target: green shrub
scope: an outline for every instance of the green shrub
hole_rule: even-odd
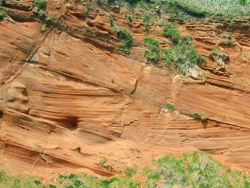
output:
[[[208,118],[207,117],[205,113],[201,113],[200,115],[200,119],[203,121],[207,121]]]
[[[227,33],[223,33],[219,36],[224,39],[222,41],[221,43],[220,41],[220,45],[225,46],[235,46],[236,44],[235,45],[235,40],[232,36],[232,35]]]
[[[221,60],[226,61],[230,60],[229,55],[217,50],[218,49],[213,49],[215,50],[211,50],[209,57],[214,60],[216,60],[223,59]]]
[[[5,11],[0,9],[0,21],[3,20],[6,15],[6,12]]]
[[[150,30],[151,16],[149,15],[145,15],[143,18],[143,22],[145,26],[145,29],[144,30],[147,36],[149,34]]]
[[[39,180],[35,180],[34,182],[38,187],[41,183],[41,181]]]
[[[144,55],[147,59],[147,62],[149,62],[153,64],[157,64],[159,60],[160,56],[160,53],[158,52],[152,52],[148,50],[146,50],[144,51]]]
[[[78,178],[78,175],[76,174],[71,173],[68,177],[69,180]]]
[[[155,51],[158,50],[159,50],[159,42],[156,40],[152,38],[148,37],[144,38],[142,45],[143,44],[144,45],[151,50]]]
[[[207,121],[208,118],[207,117],[205,113],[197,114],[199,113],[196,113],[192,114],[192,117],[195,119],[200,119],[202,121]]]
[[[169,112],[172,112],[174,109],[174,105],[173,105],[170,103],[167,104],[167,110],[168,108]]]
[[[124,171],[126,175],[126,176],[131,177],[135,174],[136,174],[137,170],[137,167],[125,167]]]
[[[51,185],[50,183],[49,188],[56,188],[58,187],[52,184]]]
[[[133,38],[131,34],[128,30],[115,26],[113,28],[117,36],[122,42],[123,43],[122,47],[125,51],[129,53],[130,51],[131,46],[132,48],[134,41],[133,43]]]
[[[163,32],[163,34],[167,37],[171,38],[171,40],[175,43],[177,43],[181,41],[182,39],[182,38],[178,32],[173,28],[169,27],[164,27]]]
[[[125,14],[125,18],[128,20],[130,28],[131,26],[132,28],[132,16],[129,14]]]
[[[144,56],[147,58],[147,62],[154,63],[152,64],[157,64],[159,60],[160,56],[160,52],[159,43],[158,41],[152,38],[148,37],[144,38],[144,39],[142,44],[148,48],[150,50],[147,50],[144,52]]]
[[[227,33],[223,33],[219,36],[226,39],[233,39],[232,35]]]
[[[194,113],[193,115],[192,113],[192,117],[195,119],[199,119],[200,117],[200,115],[198,113]]]
[[[99,162],[99,163],[102,167],[107,161],[107,158],[106,157],[102,157]]]
[[[163,33],[173,41],[176,45],[174,48],[166,50],[161,50],[164,52],[166,57],[165,62],[166,65],[171,67],[175,69],[180,73],[184,75],[188,75],[190,69],[191,69],[197,65],[200,66],[206,64],[207,61],[206,58],[201,55],[197,54],[192,43],[192,39],[190,36],[184,37],[181,36],[174,28],[170,27],[164,27]]]
[[[37,11],[42,11],[40,10],[44,11],[46,8],[46,0],[32,0],[33,6],[34,7],[35,7],[39,10]]]
[[[197,65],[200,66],[206,64],[206,58],[196,53],[195,48],[194,50],[194,45],[192,45],[192,39],[187,37],[184,37],[174,48],[167,50],[163,50],[166,56],[165,63],[166,65],[171,67],[177,70],[177,71],[185,76],[188,75],[190,69],[191,69]]]

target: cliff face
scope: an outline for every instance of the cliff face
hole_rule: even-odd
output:
[[[1,21],[0,26],[0,89],[0,151],[1,167],[11,171],[12,169],[39,174],[40,168],[45,172],[52,172],[81,169],[104,175],[119,174],[125,165],[136,164],[142,167],[157,156],[168,154],[177,154],[189,150],[201,150],[209,153],[227,165],[250,171],[250,148],[249,144],[250,136],[250,40],[249,23],[244,24],[234,27],[232,35],[235,39],[235,45],[229,47],[224,45],[220,34],[226,31],[226,27],[221,23],[211,22],[207,20],[191,21],[179,25],[178,29],[182,35],[189,35],[193,37],[197,52],[208,57],[211,50],[217,48],[230,55],[230,61],[223,72],[211,59],[203,68],[206,78],[185,78],[181,76],[175,76],[170,69],[164,69],[151,65],[145,65],[143,53],[145,49],[141,44],[145,34],[142,20],[134,19],[130,28],[125,16],[127,9],[120,7],[111,7],[116,25],[131,31],[136,44],[129,55],[120,50],[121,43],[110,26],[110,14],[104,5],[98,6],[92,2],[69,1],[65,3],[61,1],[47,1],[46,15],[54,18],[54,23],[43,32],[39,31],[43,25],[40,18],[32,13],[32,2],[27,0],[21,0],[17,2],[7,0],[4,7],[11,19]],[[170,46],[168,39],[161,35],[153,34],[162,29],[155,26],[150,36],[159,40],[162,47]],[[207,122],[203,123],[192,118],[194,112],[204,112],[208,118]],[[171,114],[166,112],[166,103],[174,103],[175,109]],[[99,160],[104,155],[108,160],[106,166],[99,166]],[[107,165],[113,166],[111,172]]]

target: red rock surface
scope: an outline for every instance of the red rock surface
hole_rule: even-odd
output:
[[[199,53],[208,57],[211,50],[217,48],[230,55],[231,60],[226,66],[226,71],[215,71],[213,61],[209,62],[203,69],[206,76],[205,80],[174,76],[170,69],[161,69],[152,65],[145,65],[143,55],[144,47],[140,44],[145,36],[142,21],[134,18],[132,28],[128,26],[127,21],[124,17],[126,10],[122,9],[117,14],[113,8],[116,24],[131,31],[137,45],[131,49],[131,55],[126,55],[118,48],[121,44],[110,26],[110,20],[108,12],[103,7],[87,8],[86,3],[78,4],[72,1],[65,4],[59,1],[55,4],[47,0],[47,14],[54,17],[56,24],[41,34],[40,30],[41,22],[37,16],[27,17],[32,14],[31,9],[31,0],[17,2],[5,8],[13,20],[3,20],[0,24],[0,111],[0,166],[10,172],[29,172],[36,175],[47,176],[51,173],[80,171],[91,172],[107,176],[121,173],[126,165],[136,164],[141,167],[150,163],[153,158],[169,154],[179,154],[185,151],[198,150],[206,151],[225,164],[232,167],[250,170],[250,73],[250,48],[249,31],[242,26],[233,30],[233,36],[236,40],[236,45],[232,47],[223,47],[219,45],[221,32],[226,32],[226,28],[215,23],[189,22],[177,28],[182,35],[191,35]],[[203,124],[190,116],[195,112],[204,112],[209,118],[207,124]],[[159,40],[161,46],[168,46],[168,40],[163,36],[151,33],[150,36]],[[166,103],[174,103],[175,109],[172,114],[166,113]],[[99,161],[104,155],[108,160],[107,164],[100,166]],[[107,169],[107,165],[112,165],[112,171]]]

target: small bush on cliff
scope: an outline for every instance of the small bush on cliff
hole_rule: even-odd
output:
[[[133,167],[125,167],[124,171],[126,175],[126,176],[131,177],[135,174],[136,174],[137,170],[137,167],[135,166]]]
[[[181,42],[179,41],[183,39],[182,38],[178,32],[173,28],[169,27],[164,27],[163,32],[163,34],[167,37],[171,38],[171,40],[175,43]]]
[[[203,121],[207,121],[208,118],[207,117],[205,113],[201,113],[200,115],[200,119]]]
[[[168,108],[169,112],[172,112],[174,109],[174,105],[173,105],[169,103],[167,105],[167,110]]]
[[[99,163],[102,167],[107,161],[107,158],[106,157],[102,157],[99,162]]]
[[[125,14],[125,18],[128,20],[130,28],[131,26],[132,28],[132,16],[129,14]]]
[[[130,48],[132,47],[134,43],[133,38],[131,34],[128,30],[115,26],[113,26],[113,28],[117,36],[122,42],[123,43],[122,47],[125,51],[129,53],[130,52]]]
[[[143,21],[145,28],[144,30],[146,35],[148,35],[150,31],[151,16],[150,15],[146,15],[143,17]]]
[[[215,50],[211,50],[209,57],[214,60],[222,59],[224,61],[228,61],[230,59],[228,54],[222,52],[218,50],[214,49]]]
[[[0,20],[1,22],[6,15],[6,12],[5,11],[0,9]]]
[[[196,113],[192,114],[192,117],[195,119],[200,119],[202,121],[207,121],[208,118],[207,117],[205,113],[197,114],[199,113]]]
[[[221,43],[220,41],[220,45],[223,46],[228,46],[226,47],[235,46],[236,45],[235,40],[232,36],[232,35],[227,33],[223,33],[219,36],[223,39]]]
[[[229,61],[230,60],[229,55],[224,53],[217,50],[212,50],[210,53],[209,57],[214,60],[214,62],[218,63],[216,64],[220,66],[220,70],[224,71],[226,67],[225,63]]]
[[[198,113],[194,113],[193,115],[192,113],[192,117],[195,119],[199,119],[200,117],[200,115]]]
[[[163,50],[166,56],[165,64],[173,68],[178,72],[186,76],[190,73],[188,72],[197,65],[200,66],[207,63],[205,57],[201,56],[202,55],[197,54],[192,43],[192,38],[186,37],[184,38],[182,38],[174,48],[167,50]]]
[[[158,41],[152,38],[148,37],[144,38],[144,39],[142,44],[148,48],[150,50],[146,50],[144,53],[144,55],[147,59],[147,62],[154,64],[157,64],[159,60],[160,56],[160,52],[159,43]]]
[[[32,0],[33,6],[37,8],[39,12],[40,11],[44,11],[46,8],[46,1],[44,0]]]

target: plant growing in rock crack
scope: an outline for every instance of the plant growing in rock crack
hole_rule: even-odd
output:
[[[42,33],[44,31],[48,28],[54,23],[54,18],[52,17],[48,17],[46,14],[46,0],[32,0],[33,8],[32,10],[34,14],[36,14],[40,17],[42,21],[41,27],[40,29]]]
[[[211,50],[209,57],[217,63],[222,69],[223,71],[225,68],[225,62],[228,62],[230,59],[229,55],[215,49],[213,50]]]
[[[208,118],[207,117],[205,113],[201,113],[200,115],[200,119],[203,121],[207,121]]]
[[[143,18],[143,22],[145,26],[145,29],[144,30],[146,35],[148,35],[150,31],[150,27],[151,17],[150,15],[145,15]]]
[[[46,1],[44,0],[32,0],[33,8],[32,12],[33,10],[33,12],[38,14],[42,17],[44,17],[45,12],[44,14],[44,12],[46,8]]]
[[[126,52],[130,53],[130,49],[133,45],[134,41],[133,43],[133,38],[130,32],[128,30],[115,26],[117,27],[113,27],[113,29],[115,32],[117,36],[122,42],[123,43],[122,47]]]
[[[144,39],[142,44],[148,48],[148,50],[145,50],[144,55],[149,63],[156,64],[158,63],[160,56],[160,51],[159,42],[156,40],[152,38],[148,37],[144,38]]]
[[[182,40],[183,39],[179,33],[174,28],[170,27],[164,27],[163,32],[163,34],[167,37],[168,37],[176,44]]]
[[[81,151],[81,146],[80,148],[79,146],[74,149],[80,153]]]
[[[110,23],[112,28],[115,32],[119,40],[120,39],[122,41],[123,45],[121,47],[128,53],[130,53],[130,48],[134,45],[134,41],[132,36],[130,32],[127,30],[119,27],[115,25],[113,15],[110,15]]]
[[[197,114],[199,113],[193,113],[192,116],[194,119],[199,119],[204,122],[206,122],[208,118],[207,117],[205,113]]]
[[[193,115],[192,113],[192,117],[195,119],[199,119],[200,117],[200,115],[198,113],[194,113]]]
[[[233,46],[235,46],[236,45],[235,40],[232,36],[232,35],[227,33],[223,33],[219,36],[223,39],[222,42],[219,43],[219,45],[228,47]]]
[[[174,105],[170,104],[172,103],[167,103],[167,108],[170,113],[174,110]]]
[[[131,15],[126,13],[125,16],[125,17],[128,21],[130,27],[132,27],[132,16]]]
[[[102,167],[107,161],[107,158],[105,157],[101,157],[100,161],[99,162],[99,163]]]
[[[180,73],[185,76],[188,76],[190,72],[190,70],[196,66],[196,65],[200,66],[206,64],[207,61],[206,58],[201,55],[197,54],[192,43],[192,38],[190,37],[182,37],[182,38],[177,44],[175,47],[167,50],[162,50],[165,54],[166,58],[164,62],[164,64],[176,70]]]

